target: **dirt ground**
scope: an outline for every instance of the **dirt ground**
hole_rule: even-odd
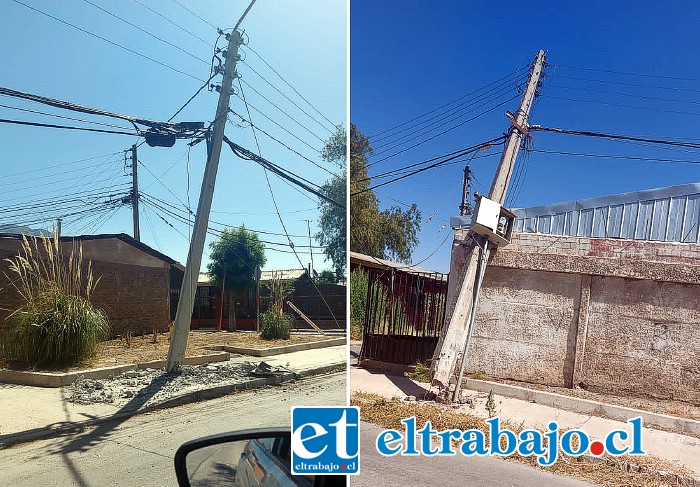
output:
[[[170,343],[168,333],[159,334],[155,344],[152,334],[133,337],[129,347],[123,338],[107,341],[99,344],[96,356],[78,365],[59,371],[72,371],[85,369],[146,362],[166,359]],[[210,346],[223,345],[261,349],[308,342],[320,341],[329,338],[319,334],[292,334],[289,340],[262,340],[257,333],[235,332],[216,332],[194,331],[189,333],[186,356],[211,354],[219,352],[205,349]]]

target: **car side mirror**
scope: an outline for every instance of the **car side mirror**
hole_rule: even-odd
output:
[[[210,436],[184,443],[177,451],[175,457],[175,468],[178,485],[182,487],[236,486],[243,487],[291,486],[296,487],[337,487],[347,485],[347,477],[343,475],[294,476],[291,472],[291,436],[288,429],[272,428],[263,428]]]

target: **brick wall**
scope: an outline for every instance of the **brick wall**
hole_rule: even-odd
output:
[[[111,262],[93,261],[93,275],[100,278],[92,300],[93,304],[104,311],[109,318],[114,336],[122,334],[129,329],[136,334],[144,332],[151,333],[154,326],[160,331],[166,331],[170,320],[169,297],[169,270],[165,268],[146,267],[135,265],[116,264]],[[0,250],[0,327],[4,324],[6,318],[12,310],[17,309],[22,303],[20,296],[9,283],[7,276],[13,278],[4,259],[14,257],[14,252]]]
[[[468,370],[484,372],[492,376],[565,387],[579,386],[603,393],[677,399],[700,404],[700,245],[688,244],[519,234],[514,236],[512,244],[493,253],[485,275],[468,362]],[[463,232],[458,232],[453,247],[450,280],[450,304],[458,290],[457,285],[464,261]]]

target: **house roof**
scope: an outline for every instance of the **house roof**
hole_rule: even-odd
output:
[[[423,269],[419,267],[398,263],[384,259],[376,258],[375,257],[360,253],[350,251],[350,262],[367,267],[382,269],[392,269],[412,274],[429,274],[434,275],[434,278],[440,280],[447,280],[447,275],[439,272]]]
[[[126,234],[122,233],[116,234],[104,234],[90,235],[64,236],[60,237],[60,242],[68,242],[113,239],[119,240],[138,249],[143,252],[159,259],[184,271],[184,267],[175,260]],[[16,239],[19,240],[24,236],[21,234],[0,234],[0,238]]]
[[[687,184],[572,201],[541,206],[512,210],[516,216],[515,231],[556,235],[628,239],[696,243],[700,242],[700,183]]]

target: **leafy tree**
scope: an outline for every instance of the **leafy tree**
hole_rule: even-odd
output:
[[[350,216],[350,247],[354,251],[380,258],[385,258],[401,262],[410,262],[412,253],[418,243],[418,234],[421,222],[421,213],[415,204],[405,211],[398,207],[393,207],[380,211],[379,202],[373,190],[369,189],[371,182],[367,169],[367,158],[374,153],[369,141],[352,123],[350,134],[350,189],[351,193]]]
[[[316,282],[320,284],[336,284],[336,274],[331,270],[323,270],[315,279]]]
[[[333,265],[336,274],[341,275],[345,273],[346,257],[346,208],[338,206],[324,200],[319,200],[320,218],[319,223],[320,231],[314,235],[319,243],[327,248],[324,252]],[[340,175],[334,176],[323,185],[322,190],[328,196],[344,205],[346,200],[346,187],[347,183],[346,176],[346,130],[340,125],[336,127],[336,131],[327,141],[321,153],[323,159],[338,166],[341,170]]]
[[[210,255],[211,261],[208,265],[207,270],[212,279],[223,291],[227,298],[229,305],[229,323],[235,330],[235,299],[236,295],[246,291],[255,283],[256,271],[257,266],[264,266],[266,259],[264,247],[257,234],[244,228],[238,229],[225,229],[219,240],[210,243]]]

